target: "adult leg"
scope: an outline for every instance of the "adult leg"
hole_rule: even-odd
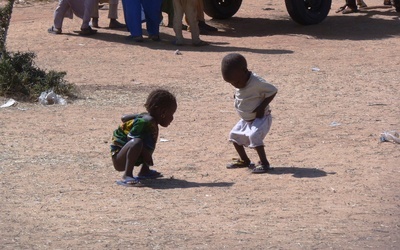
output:
[[[135,41],[141,42],[142,40],[142,33],[141,12],[141,1],[139,0],[122,0],[125,17],[125,20],[127,27]]]
[[[97,6],[93,8],[92,15],[91,14],[92,21],[92,25],[90,26],[97,28],[99,28],[98,22],[99,18],[99,7]]]
[[[187,3],[186,2],[186,0],[173,0],[174,17],[173,22],[173,27],[176,38],[175,44],[178,45],[182,45],[184,41],[182,32],[182,28],[183,8],[183,4]]]
[[[197,18],[198,24],[200,31],[201,34],[205,33],[208,31],[214,31],[212,32],[218,31],[218,29],[214,27],[209,25],[205,22],[204,9],[204,5],[203,0],[197,0]]]
[[[190,27],[191,35],[192,39],[192,43],[195,45],[200,44],[201,42],[199,35],[200,34],[198,25],[197,16],[197,0],[187,0],[187,3],[185,7],[184,6],[184,11],[188,21],[188,23]]]
[[[118,17],[118,0],[110,0],[109,3],[109,7],[108,18],[110,19],[109,28],[116,28],[114,29],[122,28],[126,28],[126,25],[121,23],[117,21]]]
[[[159,27],[161,19],[160,18],[162,2],[162,0],[141,0],[143,8],[146,18],[146,25],[149,37],[154,40],[160,40],[158,39],[154,39],[152,38],[158,38],[159,34]]]
[[[59,3],[54,13],[54,28],[61,30],[64,18],[65,15],[70,8],[70,6],[68,0],[59,0]]]

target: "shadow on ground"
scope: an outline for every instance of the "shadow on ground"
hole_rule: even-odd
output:
[[[146,180],[142,180],[142,183],[147,187],[155,189],[166,189],[185,188],[189,188],[208,187],[229,187],[233,185],[235,183],[229,182],[205,182],[201,183],[197,182],[192,182],[184,180],[178,179],[170,178],[168,179],[164,179]]]
[[[389,38],[400,35],[399,20],[399,13],[395,12],[393,8],[385,8],[381,9],[378,7],[374,9],[363,10],[358,13],[350,15],[346,15],[328,16],[321,24],[305,26],[297,24],[288,17],[284,19],[268,19],[268,12],[265,18],[254,18],[234,17],[224,20],[211,20],[210,24],[214,25],[219,28],[219,32],[210,33],[209,36],[234,37],[257,37],[281,35],[307,36],[316,39],[341,40],[372,40]],[[147,40],[145,42],[139,43],[128,39],[129,31],[124,34],[104,33],[99,28],[99,33],[86,38],[118,43],[127,44],[144,47],[156,50],[168,50],[173,51],[178,50],[183,51],[218,52],[229,52],[236,51],[266,54],[291,54],[295,52],[290,50],[241,47],[230,46],[228,42],[212,43],[209,46],[197,47],[190,46],[191,40],[185,39],[185,46],[176,46],[171,43],[175,38],[171,35],[163,33],[160,34],[162,41],[158,42]],[[202,35],[201,38],[207,42],[207,35]],[[62,34],[75,36],[78,34]],[[382,16],[387,16],[383,20]],[[142,34],[146,34],[145,29]]]
[[[268,174],[276,175],[289,174],[296,178],[313,178],[324,177],[328,175],[337,174],[334,172],[329,172],[329,173],[319,169],[314,168],[310,168],[290,167],[274,167],[273,169],[268,172]]]
[[[213,23],[220,24],[225,28],[225,32],[221,35],[236,37],[263,36],[286,35],[304,35],[320,39],[339,40],[371,40],[388,38],[400,35],[399,20],[400,14],[391,9],[373,10],[363,10],[358,13],[350,15],[328,16],[324,21],[317,25],[303,26],[296,23],[290,19],[272,20],[267,18],[269,13],[266,13],[266,18],[251,18],[233,17],[227,20],[213,20]],[[381,19],[379,16],[385,16],[391,19]]]

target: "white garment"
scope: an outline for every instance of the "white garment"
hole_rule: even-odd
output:
[[[256,118],[253,122],[248,122],[242,119],[234,126],[230,133],[229,137],[229,141],[237,143],[239,145],[248,147],[253,148],[260,146],[264,146],[263,141],[269,131],[271,127],[272,121],[272,117],[269,111],[263,118]]]
[[[266,98],[272,96],[277,92],[277,88],[266,81],[257,75],[252,73],[245,87],[240,89],[236,88],[235,93],[235,107],[239,115],[243,120],[250,121],[256,119],[256,114],[254,111]],[[267,106],[265,110],[269,110],[269,106]]]

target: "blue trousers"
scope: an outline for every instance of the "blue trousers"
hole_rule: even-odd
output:
[[[162,0],[122,0],[123,8],[125,17],[125,21],[128,29],[133,37],[142,36],[142,30],[141,11],[142,5],[145,14],[146,20],[146,25],[147,31],[149,36],[155,35],[159,35],[159,26],[161,21],[160,17],[161,13]]]

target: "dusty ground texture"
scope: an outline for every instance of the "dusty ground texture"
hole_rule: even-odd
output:
[[[380,133],[386,130],[400,130],[400,98],[399,82],[400,24],[399,13],[387,8],[374,8],[351,15],[334,14],[343,1],[334,2],[328,18],[319,25],[303,27],[290,20],[282,0],[253,1],[247,0],[235,17],[229,20],[206,20],[220,29],[218,33],[201,37],[213,45],[200,48],[189,46],[179,47],[183,55],[175,55],[176,46],[171,45],[173,30],[161,27],[162,42],[147,41],[141,45],[126,41],[127,32],[101,28],[96,36],[85,38],[73,33],[80,28],[80,19],[64,20],[63,35],[50,35],[46,31],[51,25],[56,2],[15,5],[8,38],[8,49],[14,51],[32,51],[37,53],[37,65],[47,69],[67,71],[67,80],[78,85],[84,97],[65,106],[43,106],[36,103],[20,103],[15,107],[0,109],[0,167],[1,183],[0,244],[2,249],[308,249],[400,249],[400,144],[379,143]],[[227,170],[224,165],[237,155],[227,140],[228,132],[239,119],[233,108],[232,87],[221,79],[219,66],[222,58],[227,52],[240,52],[248,58],[249,68],[278,87],[280,91],[272,104],[274,120],[272,130],[265,140],[267,153],[275,170],[268,174],[254,175],[243,169]],[[143,104],[148,92],[157,87],[168,88],[176,94],[179,104],[175,119],[171,126],[160,130],[160,136],[168,141],[158,143],[154,156],[156,167],[166,178],[145,182],[145,188],[126,188],[114,184],[122,175],[113,169],[109,153],[110,138],[122,114],[144,111]],[[107,26],[107,11],[101,11],[100,26]],[[368,0],[368,5],[383,5],[381,0]],[[257,161],[255,152],[249,151],[252,160]],[[340,126],[331,126],[334,121]]]

